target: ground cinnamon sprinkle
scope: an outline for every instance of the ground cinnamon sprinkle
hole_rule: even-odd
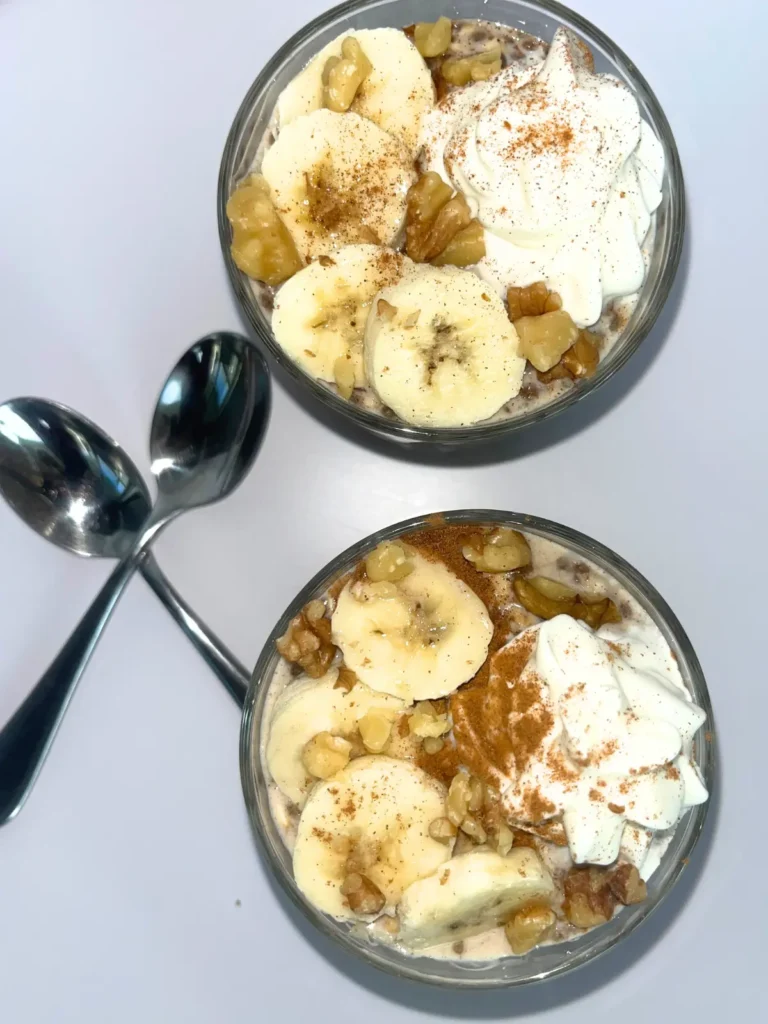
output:
[[[527,745],[531,738],[522,728],[516,738],[511,731],[509,723],[515,709],[517,683],[532,653],[536,640],[535,635],[530,635],[489,659],[471,683],[462,687],[451,696],[450,703],[458,756],[471,772],[492,785],[497,783],[499,771],[508,777],[518,764],[517,744],[523,757],[530,756]],[[532,705],[534,697],[526,690],[519,697],[521,707]]]
[[[479,572],[463,557],[462,548],[482,531],[478,526],[437,525],[403,536],[402,540],[413,547],[424,557],[433,562],[441,562],[477,594],[492,614],[497,608],[497,599],[491,578]]]

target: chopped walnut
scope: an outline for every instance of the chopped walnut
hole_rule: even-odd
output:
[[[472,815],[466,814],[459,826],[462,832],[469,836],[477,843],[481,844],[486,842],[487,835],[483,827],[477,819]]]
[[[519,338],[519,351],[534,367],[538,371],[548,371],[558,363],[563,355],[579,337],[579,329],[568,314],[562,308],[536,316],[525,316],[515,321],[514,326]]]
[[[280,218],[271,200],[269,185],[261,175],[255,175],[248,179],[234,191],[227,203],[226,211],[233,233],[231,248],[232,257],[238,268],[250,277],[272,286],[277,286],[295,274],[303,265],[295,244],[287,228]]]
[[[586,622],[591,628],[595,629],[604,624],[621,621],[621,615],[615,603],[607,597],[597,598],[578,594],[556,581],[541,577],[534,577],[527,579],[517,575],[513,582],[513,588],[518,601],[526,610],[542,619],[550,619],[562,613]]]
[[[349,693],[358,681],[356,674],[343,663],[339,668],[337,678],[334,684],[334,689],[342,689]]]
[[[559,362],[546,372],[538,372],[538,378],[543,383],[550,383],[555,380],[567,378],[573,380],[586,378],[593,375],[599,364],[599,349],[596,336],[585,330],[581,330],[575,343],[564,353]]]
[[[338,113],[346,112],[351,106],[359,87],[372,70],[372,65],[364,53],[357,39],[349,35],[343,41],[341,47],[341,57],[332,56],[326,62],[322,75],[324,105],[329,109]]]
[[[497,851],[501,856],[506,856],[515,844],[515,837],[513,831],[503,821],[499,826],[495,838],[495,843]]]
[[[574,867],[566,875],[564,881],[565,896],[563,910],[569,922],[577,927],[587,929],[603,924],[611,919],[616,905],[616,900],[610,886],[608,873],[603,869],[595,867]]]
[[[400,930],[400,921],[397,916],[389,915],[384,915],[377,923],[381,930],[390,936],[396,936]]]
[[[429,736],[424,739],[422,745],[424,752],[429,755],[434,755],[440,752],[444,746],[444,740],[439,737],[433,737]]]
[[[483,81],[490,78],[501,70],[501,46],[497,43],[484,52],[468,56],[463,58],[449,59],[443,62],[440,69],[441,77],[451,85],[464,86],[472,82]]]
[[[390,738],[393,718],[383,711],[374,709],[366,713],[358,722],[358,727],[363,743],[368,751],[372,753],[381,753],[385,748]]]
[[[441,737],[450,730],[450,722],[447,714],[438,712],[432,703],[428,701],[420,701],[415,705],[408,722],[410,733],[423,739],[431,737],[436,738]]]
[[[372,583],[383,582],[397,582],[403,579],[413,571],[413,563],[407,551],[403,545],[396,542],[385,542],[380,544],[366,556],[364,563],[367,577]]]
[[[505,925],[505,934],[512,950],[516,954],[520,955],[528,952],[551,934],[554,929],[556,918],[554,913],[549,906],[542,904],[529,904],[515,912]]]
[[[523,317],[540,315],[561,309],[562,303],[559,293],[550,291],[544,280],[525,287],[509,287],[507,294],[508,314],[510,320],[514,323]]]
[[[288,661],[299,666],[312,678],[319,678],[327,672],[333,660],[336,649],[331,640],[331,620],[325,616],[327,609],[320,600],[310,602],[290,623],[286,634],[276,642],[278,652]]]
[[[460,826],[468,813],[469,802],[472,794],[469,779],[469,775],[465,772],[459,772],[451,782],[446,799],[446,815],[455,826]]]
[[[379,913],[385,905],[385,897],[376,884],[364,875],[357,873],[353,873],[346,876],[341,886],[341,893],[346,896],[350,909],[355,913],[362,916],[367,916]]]
[[[433,58],[441,55],[447,51],[451,44],[452,30],[452,23],[449,18],[442,16],[434,23],[418,23],[414,26],[413,41],[419,53],[426,58]]]
[[[444,182],[435,171],[420,176],[408,192],[406,203],[406,253],[414,262],[421,263],[439,259],[453,240],[473,223],[469,207],[462,193],[453,194],[453,188]],[[479,251],[477,245],[477,228],[473,233],[456,242],[452,256],[461,258],[469,246],[473,246],[472,253]],[[441,262],[454,262],[447,258]]]
[[[302,754],[302,763],[309,774],[320,779],[327,779],[346,767],[350,759],[352,744],[342,737],[324,731],[317,734],[305,744]]]
[[[431,838],[445,845],[449,845],[455,838],[457,834],[457,826],[446,817],[436,819],[429,824],[428,833]]]
[[[628,863],[622,863],[610,874],[608,883],[614,896],[624,905],[630,905],[642,902],[647,898],[647,884],[642,880],[636,867]]]
[[[508,572],[530,564],[531,558],[530,546],[522,533],[508,528],[497,528],[488,535],[478,535],[462,548],[462,553],[464,558],[473,564],[478,571],[493,573]]]
[[[460,268],[475,265],[486,255],[486,250],[483,227],[479,220],[473,219],[466,227],[457,232],[444,249],[431,261],[434,266],[452,265]]]

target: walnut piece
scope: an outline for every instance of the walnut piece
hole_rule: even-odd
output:
[[[426,58],[431,58],[439,56],[446,52],[450,46],[452,34],[452,23],[449,18],[442,16],[434,23],[418,23],[414,26],[413,41],[419,53]]]
[[[561,309],[562,303],[559,293],[550,291],[544,281],[540,281],[525,287],[509,287],[507,294],[508,314],[510,320],[514,323],[522,317],[531,316],[539,316],[545,313]]]
[[[481,844],[486,842],[487,835],[483,827],[480,823],[473,815],[467,814],[463,819],[460,825],[460,830],[471,837],[476,843]]]
[[[385,582],[397,582],[403,579],[413,571],[413,564],[404,546],[395,542],[383,542],[367,555],[364,562],[366,574],[372,583]]]
[[[546,372],[538,372],[538,378],[543,383],[549,383],[558,379],[569,379],[573,380],[586,378],[593,375],[599,364],[599,349],[596,336],[587,330],[581,330],[575,343],[564,353],[559,362]]]
[[[573,867],[564,878],[564,888],[565,896],[563,908],[566,917],[570,923],[579,928],[588,929],[605,923],[611,919],[616,905],[616,900],[610,886],[608,873],[603,869],[595,867]]]
[[[518,601],[529,612],[542,619],[550,619],[562,613],[585,622],[593,629],[598,629],[603,624],[621,622],[621,615],[615,603],[607,597],[597,598],[578,594],[556,581],[541,577],[525,578],[517,575],[513,582],[513,588]]]
[[[627,905],[637,904],[644,901],[647,896],[647,884],[642,880],[636,867],[628,863],[622,863],[612,872],[609,878],[609,885],[612,893],[622,904]]]
[[[451,265],[458,267],[464,267],[471,266],[479,262],[486,254],[483,225],[477,219],[473,219],[466,227],[456,233],[443,250],[430,262],[435,266]]]
[[[451,781],[446,799],[446,815],[453,824],[460,827],[468,812],[469,802],[472,796],[468,772],[459,772]]]
[[[346,896],[350,909],[355,913],[362,916],[367,916],[379,913],[385,905],[385,897],[376,884],[364,875],[357,873],[351,873],[346,876],[341,886],[341,893]]]
[[[286,634],[276,642],[278,652],[288,661],[298,665],[312,678],[318,678],[325,674],[334,658],[336,648],[331,641],[331,620],[325,616],[326,608],[322,601],[311,601],[290,623]]]
[[[556,919],[555,914],[549,906],[542,904],[529,904],[515,912],[505,925],[505,934],[512,950],[516,954],[520,955],[528,952],[551,934],[554,928]]]
[[[434,755],[440,752],[444,746],[444,740],[440,737],[433,737],[429,736],[424,739],[422,745],[424,752],[429,755]]]
[[[454,194],[451,186],[445,183],[435,171],[420,176],[407,193],[406,206],[406,253],[416,263],[432,261],[439,265],[457,260],[471,259],[475,262],[484,255],[485,247],[479,222],[473,221],[469,207],[463,195],[458,192]],[[457,239],[451,252],[446,250],[453,240]],[[463,234],[471,225],[473,230],[468,234]],[[479,249],[482,241],[482,252],[478,257]],[[468,265],[463,262],[454,265]]]
[[[367,751],[371,753],[381,753],[388,744],[392,729],[392,717],[381,710],[370,710],[357,723],[362,741]]]
[[[333,735],[329,732],[325,731],[317,734],[305,744],[302,754],[302,763],[309,774],[320,779],[327,779],[346,767],[350,759],[352,744],[342,737]]]
[[[447,714],[438,712],[432,703],[428,701],[420,701],[415,706],[409,717],[408,724],[410,733],[422,739],[441,737],[450,730],[450,722]]]
[[[341,47],[341,57],[332,56],[326,61],[322,75],[324,106],[337,113],[346,112],[351,106],[359,87],[372,70],[372,65],[364,53],[357,39],[349,35],[343,41]]]
[[[579,336],[579,329],[568,313],[561,309],[536,316],[525,316],[515,321],[514,325],[519,339],[519,351],[534,367],[538,371],[548,371],[558,363],[565,352],[574,345]]]
[[[451,85],[464,86],[472,82],[483,81],[490,78],[501,70],[501,46],[497,43],[485,51],[462,58],[450,59],[443,62],[440,69],[441,77]]]
[[[334,684],[334,689],[344,689],[348,694],[358,681],[356,674],[345,665],[342,664],[339,669],[336,681]]]
[[[232,228],[231,255],[238,268],[250,277],[271,286],[279,285],[301,269],[302,263],[291,235],[279,216],[271,200],[269,185],[261,175],[255,175],[248,179],[234,191],[227,203],[226,212]]]
[[[433,820],[428,827],[428,833],[431,838],[445,845],[449,845],[457,835],[457,826],[446,817]]]
[[[497,528],[488,535],[478,535],[462,548],[462,553],[464,558],[473,564],[478,571],[492,573],[508,572],[530,564],[531,560],[530,546],[522,533],[508,528]]]

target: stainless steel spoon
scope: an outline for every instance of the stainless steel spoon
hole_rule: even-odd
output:
[[[116,442],[92,422],[65,406],[40,398],[21,398],[0,405],[0,495],[29,527],[53,544],[82,556],[123,558],[129,554],[151,511],[151,495],[137,467]],[[147,553],[138,569],[163,604],[231,694],[239,707],[243,706],[250,673],[185,602],[159,568],[151,552]]]
[[[167,524],[186,510],[215,502],[231,493],[248,472],[260,444],[269,412],[269,377],[264,359],[244,337],[225,332],[206,336],[188,350],[167,379],[157,403],[150,434],[151,470],[157,481],[158,497],[155,507],[139,529],[134,541],[50,667],[0,733],[0,825],[14,817],[25,801],[40,770],[76,686],[115,605],[132,575],[147,556],[149,546]]]

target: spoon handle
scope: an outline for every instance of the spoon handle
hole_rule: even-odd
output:
[[[235,657],[213,631],[203,622],[175,589],[160,568],[150,553],[141,565],[142,575],[160,601],[222,683],[241,709],[244,705],[249,683],[250,673]]]
[[[136,551],[116,567],[59,653],[29,695],[0,732],[0,826],[12,819],[22,807],[34,784],[79,680],[119,598],[143,556],[143,552]]]

